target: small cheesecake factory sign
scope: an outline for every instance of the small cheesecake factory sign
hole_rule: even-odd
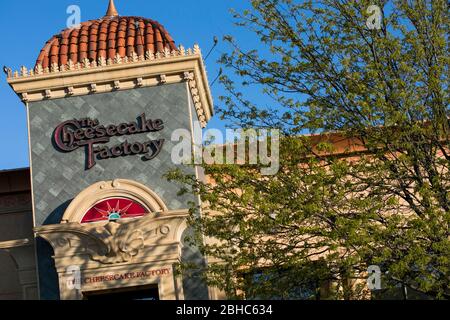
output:
[[[104,145],[110,142],[111,137],[127,136],[145,133],[162,131],[165,125],[161,119],[152,120],[147,118],[144,112],[136,120],[128,123],[112,124],[100,124],[98,120],[89,118],[77,120],[69,120],[58,125],[54,132],[53,139],[56,146],[60,151],[67,152],[71,152],[76,150],[81,147],[85,147],[86,151],[86,168],[90,169],[96,165],[96,159],[100,160],[120,157],[134,155],[142,155],[142,160],[146,161],[155,158],[161,151],[164,144],[164,139],[146,141],[140,142],[130,142],[127,140],[120,144],[110,146]]]
[[[157,276],[166,276],[170,274],[170,269],[166,268],[161,268],[163,269],[159,269],[143,271],[131,272],[119,274],[109,274],[93,276],[89,277],[85,277],[83,281],[86,284],[90,284],[102,282],[106,282],[122,280],[129,280],[139,278],[149,278]]]

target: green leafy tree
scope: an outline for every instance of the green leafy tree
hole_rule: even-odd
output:
[[[232,125],[247,128],[279,128],[283,134],[280,147],[280,170],[275,176],[261,176],[260,165],[211,165],[203,167],[213,183],[207,183],[177,172],[170,173],[168,178],[180,181],[186,186],[182,191],[192,190],[202,197],[204,208],[192,207],[190,223],[198,236],[193,238],[210,261],[205,274],[208,282],[225,290],[230,297],[263,298],[316,298],[326,283],[332,284],[326,297],[348,299],[365,298],[365,272],[369,265],[379,265],[383,273],[383,287],[403,287],[437,298],[449,298],[450,243],[449,238],[450,208],[450,176],[448,63],[448,3],[442,0],[352,1],[337,0],[307,1],[281,0],[252,0],[250,10],[232,13],[238,25],[252,31],[261,44],[257,49],[247,49],[231,36],[223,38],[230,44],[230,53],[222,55],[221,62],[229,72],[220,78],[227,92],[218,111]],[[265,98],[264,103],[253,103],[246,88],[250,87],[259,89]],[[335,146],[344,142],[347,147],[338,151]],[[204,241],[204,236],[216,239],[213,244]]]

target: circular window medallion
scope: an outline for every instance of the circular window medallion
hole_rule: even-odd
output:
[[[115,221],[121,219],[141,217],[148,213],[148,210],[144,208],[144,206],[137,202],[126,198],[115,197],[111,198],[105,199],[97,203],[88,210],[82,218],[81,223],[87,223],[103,221]]]

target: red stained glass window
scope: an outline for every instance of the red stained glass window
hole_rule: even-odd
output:
[[[116,197],[107,199],[101,201],[96,204],[86,212],[81,222],[82,223],[88,223],[102,221],[111,221],[120,219],[133,218],[144,216],[149,211],[142,206],[142,205],[135,201],[125,198]]]

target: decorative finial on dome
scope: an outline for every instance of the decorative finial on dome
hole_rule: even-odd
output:
[[[109,3],[108,9],[106,14],[105,17],[110,17],[119,16],[119,15],[114,3],[114,0],[110,0]]]

